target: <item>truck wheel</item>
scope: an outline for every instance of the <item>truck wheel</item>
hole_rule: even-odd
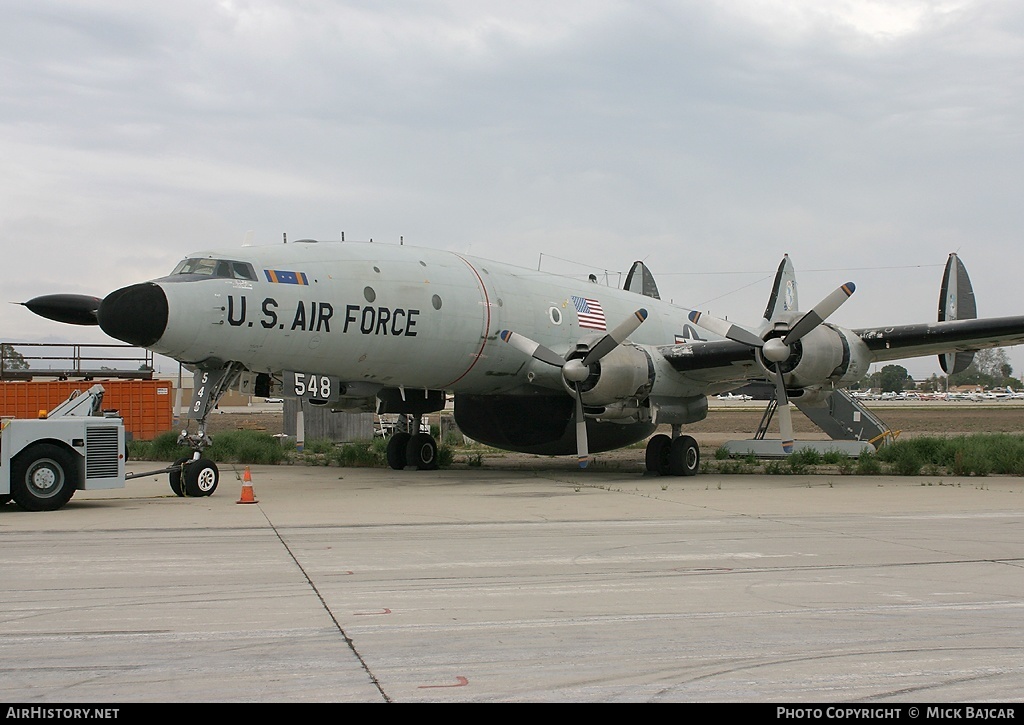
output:
[[[15,502],[22,508],[29,511],[52,511],[63,507],[74,495],[78,482],[78,473],[73,456],[62,448],[52,444],[37,443],[27,448],[16,456],[12,462],[11,487],[11,494]]]
[[[211,496],[216,489],[219,481],[219,471],[214,462],[208,459],[200,458],[199,460],[186,464],[182,474],[185,495],[191,497]]]
[[[169,484],[173,493],[178,496],[184,496],[185,494],[182,482],[182,466],[192,460],[191,455],[177,459],[171,466],[172,469],[169,473]]]

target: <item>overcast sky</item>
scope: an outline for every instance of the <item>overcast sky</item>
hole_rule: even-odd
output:
[[[0,228],[2,297],[11,303],[58,291],[103,296],[118,287],[166,274],[191,250],[238,248],[250,229],[257,245],[302,238],[364,240],[441,248],[581,277],[593,272],[617,285],[634,258],[646,260],[666,300],[753,324],[763,312],[775,269],[785,252],[795,261],[804,310],[848,279],[859,289],[831,321],[850,327],[935,320],[942,267],[949,252],[958,251],[973,279],[980,317],[1023,314],[1021,246],[1024,214],[1024,6],[1019,0],[766,0],[617,2],[612,0],[288,1],[0,0]],[[0,340],[107,342],[97,328],[73,328],[38,318],[19,305],[0,304]],[[939,370],[934,357],[903,362],[916,378]],[[1024,348],[1009,349],[1016,376],[1024,370]]]

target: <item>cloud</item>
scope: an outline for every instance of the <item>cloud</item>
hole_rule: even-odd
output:
[[[775,266],[784,252],[793,255],[807,302],[854,278],[858,297],[840,311],[844,325],[921,321],[933,317],[939,275],[947,253],[959,249],[975,280],[982,315],[1018,314],[1012,260],[1024,219],[1015,198],[1022,167],[1024,10],[1008,0],[684,3],[680,2],[246,2],[143,4],[41,0],[8,8],[0,38],[0,241],[8,256],[1,275],[7,297],[18,301],[46,291],[103,292],[166,272],[189,250],[236,246],[251,228],[260,244],[301,237],[368,239],[450,248],[533,267],[543,254],[576,261],[579,272],[626,270],[634,257],[647,259],[665,295],[682,304],[714,303],[714,312],[736,319],[759,317]],[[0,315],[9,337],[41,335],[40,322],[9,305]]]

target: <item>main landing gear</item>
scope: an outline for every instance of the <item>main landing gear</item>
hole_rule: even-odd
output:
[[[649,440],[646,450],[646,469],[648,473],[666,476],[692,476],[698,473],[700,465],[700,454],[699,447],[695,439],[687,435],[680,435],[680,426],[672,425],[672,437],[664,434],[657,434]]]
[[[413,415],[412,433],[402,430],[396,431],[391,437],[388,442],[386,454],[388,466],[395,470],[402,470],[409,466],[419,470],[434,470],[438,468],[438,455],[437,444],[433,436],[428,433],[421,432],[421,415]]]

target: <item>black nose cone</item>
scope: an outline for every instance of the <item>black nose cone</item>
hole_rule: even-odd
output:
[[[35,314],[62,323],[82,325],[97,325],[97,310],[101,299],[91,296],[72,294],[52,294],[36,297],[22,304]]]
[[[158,285],[151,283],[142,283],[116,290],[105,297],[100,304],[97,316],[101,329],[110,336],[128,343],[142,347],[148,347],[154,344],[163,336],[168,320],[168,306],[166,297],[163,291]]]

